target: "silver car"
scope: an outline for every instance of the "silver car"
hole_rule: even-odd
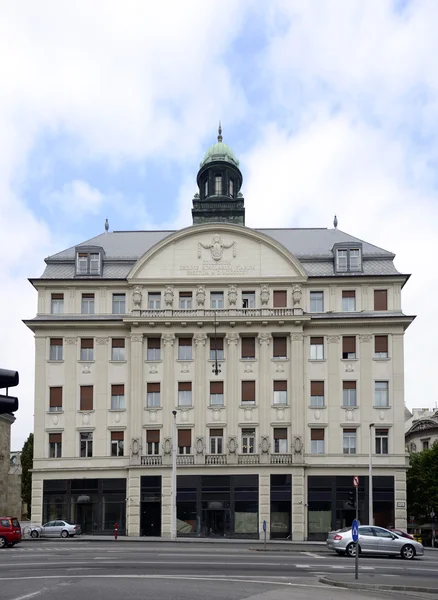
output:
[[[358,527],[359,537],[359,553],[364,554],[387,555],[392,556],[399,555],[403,558],[409,560],[424,554],[424,549],[422,544],[414,540],[409,540],[386,529],[375,526],[363,525]],[[355,545],[352,538],[352,531],[350,527],[330,532],[326,541],[328,548],[335,550],[339,555],[344,554],[351,557],[355,557]]]
[[[72,537],[81,533],[81,529],[80,525],[76,525],[70,524],[65,521],[61,520],[55,520],[47,523],[38,528],[34,528],[38,531],[38,535],[44,537],[61,537],[63,538]],[[39,536],[34,536],[32,531],[32,537],[37,537]]]

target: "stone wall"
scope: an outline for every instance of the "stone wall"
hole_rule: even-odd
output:
[[[21,473],[10,473],[10,450],[11,426],[15,419],[12,415],[0,415],[0,515],[7,516],[15,516],[21,519]]]

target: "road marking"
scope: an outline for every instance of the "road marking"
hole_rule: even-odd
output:
[[[37,591],[35,592],[18,597],[12,600],[24,600],[35,596],[41,593],[41,591]]]
[[[327,558],[327,557],[319,555],[319,554],[312,552],[302,552],[300,553],[309,556],[313,558],[323,558],[323,559]]]

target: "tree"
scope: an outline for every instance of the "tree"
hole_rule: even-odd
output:
[[[430,512],[434,511],[438,513],[438,443],[435,443],[430,449],[417,453],[410,454],[410,468],[407,473],[407,493],[408,515],[415,517],[415,521],[419,523],[430,521]]]
[[[31,471],[33,464],[34,436],[31,432],[28,438],[24,444],[21,455],[22,476],[21,483],[21,489],[22,501],[27,504],[27,514],[28,518],[31,518],[31,506],[32,484],[32,478]]]

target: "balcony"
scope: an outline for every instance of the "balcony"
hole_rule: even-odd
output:
[[[141,465],[144,466],[161,466],[162,464],[162,456],[154,455],[148,455],[144,456],[141,456]]]
[[[292,454],[271,454],[270,459],[270,463],[272,464],[283,465],[287,465],[292,464]]]
[[[225,317],[240,317],[244,318],[253,317],[289,317],[294,315],[294,308],[262,308],[258,309],[252,308],[206,309],[202,308],[197,309],[144,309],[146,310],[135,309],[131,311],[131,316],[150,319],[161,318],[173,318],[184,319],[204,317],[218,318]]]
[[[194,457],[194,455],[177,455],[176,460],[177,466],[190,466],[195,464]]]
[[[205,464],[208,465],[227,465],[227,456],[222,454],[211,454],[205,456]]]
[[[253,464],[257,464],[257,466],[260,462],[260,458],[259,454],[239,454],[238,457],[238,464],[248,465]]]

